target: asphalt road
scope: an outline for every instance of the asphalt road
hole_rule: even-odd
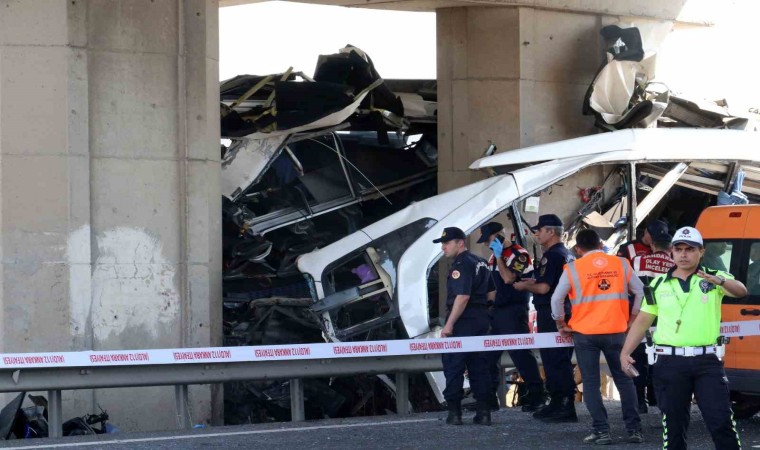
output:
[[[0,448],[51,449],[205,449],[342,449],[360,450],[377,449],[460,449],[467,448],[490,449],[574,449],[590,447],[580,442],[589,430],[590,418],[584,406],[578,405],[580,420],[577,424],[546,425],[515,409],[507,409],[494,413],[494,425],[490,427],[473,425],[469,419],[463,426],[448,426],[444,424],[445,413],[416,414],[408,416],[389,416],[294,423],[283,423],[209,428],[185,432],[133,433],[105,436],[77,437],[55,439],[0,442]],[[614,443],[607,448],[652,449],[662,448],[661,437],[662,431],[659,414],[651,413],[642,417],[645,436],[645,444],[629,444],[624,441],[626,435],[622,422],[619,405],[615,402],[607,402]],[[694,407],[689,439],[689,449],[710,449],[714,448],[696,407]],[[760,448],[760,415],[752,419],[737,422],[744,449]],[[466,413],[467,420],[473,413]]]

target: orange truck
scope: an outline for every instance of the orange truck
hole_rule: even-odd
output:
[[[696,227],[702,234],[705,242],[705,258],[702,263],[724,267],[710,267],[714,269],[725,269],[746,284],[748,295],[743,298],[724,297],[722,311],[722,322],[728,322],[760,319],[760,205],[742,205],[740,206],[719,206],[706,208],[699,217]],[[760,411],[760,336],[731,338],[724,361],[736,418],[748,418]]]

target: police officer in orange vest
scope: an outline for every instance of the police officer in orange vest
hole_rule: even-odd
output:
[[[638,314],[643,296],[643,283],[635,275],[628,261],[624,258],[605,254],[601,249],[601,239],[595,231],[588,229],[580,231],[576,238],[576,247],[581,259],[565,264],[559,283],[552,296],[552,313],[562,334],[572,333],[575,345],[576,357],[583,381],[584,400],[593,420],[593,432],[583,439],[584,443],[590,443],[604,445],[612,443],[606,409],[603,404],[600,391],[600,353],[604,354],[616,386],[620,393],[623,416],[628,434],[628,442],[635,443],[643,442],[635,388],[632,380],[621,368],[620,355],[631,318],[629,314],[629,293],[634,296],[633,317]],[[566,325],[564,318],[564,301],[568,295],[572,305],[572,317]]]

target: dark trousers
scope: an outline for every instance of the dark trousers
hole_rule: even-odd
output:
[[[641,343],[634,350],[631,354],[635,361],[635,367],[640,375],[634,379],[634,385],[638,388],[644,388],[649,384],[650,378],[649,374],[650,368],[645,350],[645,344]]]
[[[495,335],[512,334],[522,334],[529,333],[528,316],[529,309],[527,304],[516,303],[501,307],[495,307],[491,312],[491,334]],[[542,383],[537,361],[535,356],[531,350],[509,350],[508,352],[517,370],[527,385]],[[491,385],[495,391],[501,382],[502,372],[498,365],[502,352],[496,351],[486,352],[491,375]]]
[[[645,344],[642,343],[638,345],[631,355],[634,359],[636,361],[634,365],[640,375],[640,376],[633,378],[636,389],[639,402],[644,399],[648,399],[649,405],[655,405],[656,403],[652,378],[653,371],[653,367],[648,364],[648,359],[645,350]]]
[[[567,397],[574,396],[575,392],[575,385],[571,360],[573,347],[562,347],[558,348],[541,348],[540,353],[546,377],[546,388],[553,397]],[[539,333],[558,332],[555,321],[551,316],[551,305],[536,305],[537,315],[537,325]]]
[[[442,354],[443,369],[446,380],[446,387],[443,392],[444,397],[448,403],[461,401],[463,393],[464,372],[468,371],[471,389],[476,400],[485,402],[493,392],[491,386],[490,378],[486,356],[486,352],[470,352],[468,353],[446,353]],[[475,336],[482,336],[488,334],[489,324],[488,312],[485,306],[475,305],[469,305],[453,327],[454,337]]]
[[[686,449],[686,435],[689,425],[692,394],[695,396],[705,424],[712,437],[715,447],[721,450],[737,449],[741,448],[731,408],[728,383],[723,367],[723,363],[713,354],[692,357],[676,356],[659,356],[654,366],[654,383],[658,405],[663,414],[663,446],[669,450]]]
[[[625,333],[589,335],[589,334],[573,333],[576,357],[583,381],[583,399],[592,418],[594,430],[598,432],[609,432],[610,428],[607,417],[607,412],[602,401],[600,390],[600,352],[604,355],[621,398],[621,405],[626,428],[629,432],[641,430],[641,421],[637,410],[638,406],[635,387],[632,379],[625,374],[621,368],[620,361],[620,355],[625,339]]]

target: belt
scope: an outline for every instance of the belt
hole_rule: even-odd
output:
[[[467,308],[486,308],[489,306],[485,303],[469,303],[469,301],[466,307]]]
[[[484,303],[470,303],[468,302],[465,308],[465,309],[472,308],[487,308],[488,305]],[[451,310],[453,306],[453,304],[447,304],[446,306],[447,310]]]
[[[691,357],[712,354],[717,354],[717,346],[713,345],[693,347],[677,347],[657,345],[655,347],[655,354],[659,355],[682,356]]]
[[[504,304],[494,304],[495,309],[504,309],[516,306],[526,307],[528,306],[527,302],[522,302],[517,301],[513,302]]]

